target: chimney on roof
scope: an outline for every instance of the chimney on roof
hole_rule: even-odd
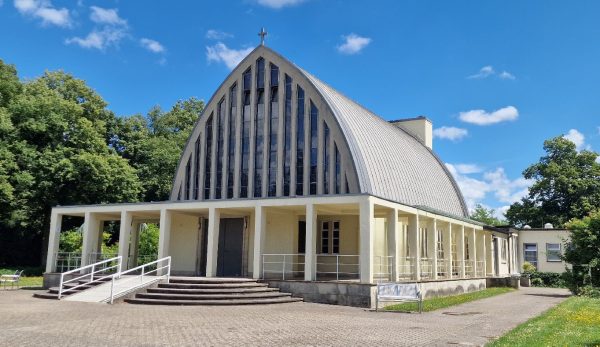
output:
[[[432,150],[432,122],[424,116],[420,116],[413,118],[390,121],[390,123],[404,130],[415,137],[428,148]]]

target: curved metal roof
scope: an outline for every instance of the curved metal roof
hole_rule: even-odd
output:
[[[376,115],[343,95],[310,74],[300,69],[307,77],[330,106],[345,135],[353,157],[358,176],[361,192],[414,206],[427,206],[454,215],[468,217],[468,211],[463,196],[454,179],[443,163],[432,151],[413,136]]]

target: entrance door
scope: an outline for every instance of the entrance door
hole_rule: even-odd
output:
[[[217,276],[228,277],[238,277],[242,276],[243,241],[243,234],[244,222],[243,218],[225,218],[220,220],[219,240],[217,266]]]

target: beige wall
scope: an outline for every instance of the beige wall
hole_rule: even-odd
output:
[[[561,253],[564,253],[564,240],[569,239],[569,233],[567,230],[551,229],[521,229],[518,233],[518,253],[517,257],[519,261],[519,267],[518,271],[521,272],[524,261],[524,244],[529,243],[537,244],[538,271],[545,272],[564,272],[566,263],[562,261],[556,262],[548,262],[546,254],[546,243],[559,243],[561,246]]]
[[[174,213],[172,217],[171,233],[170,237],[169,254],[172,258],[172,271],[175,273],[195,273],[196,269],[198,238],[198,228],[199,216],[180,214]]]

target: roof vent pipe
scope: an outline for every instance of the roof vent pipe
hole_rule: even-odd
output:
[[[553,229],[553,225],[550,223],[545,223],[544,226],[545,229]]]

